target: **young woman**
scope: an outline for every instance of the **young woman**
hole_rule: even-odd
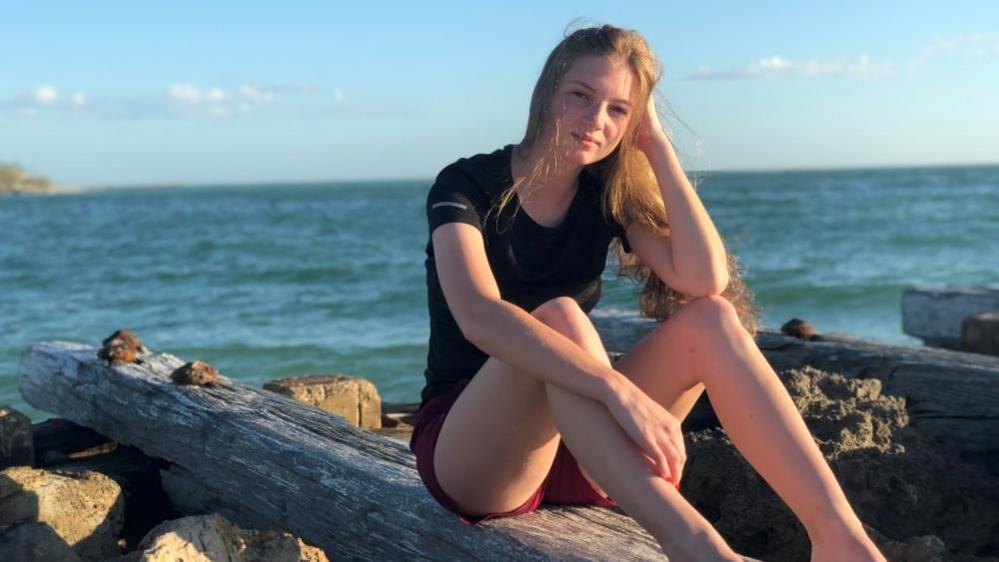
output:
[[[572,32],[551,52],[534,90],[526,135],[520,144],[458,160],[441,171],[427,197],[430,236],[426,260],[431,331],[425,387],[411,444],[421,476],[433,497],[467,524],[533,511],[540,503],[618,505],[657,539],[666,554],[678,560],[739,560],[720,535],[677,491],[686,457],[680,423],[704,390],[733,443],[799,517],[812,540],[812,560],[884,560],[870,541],[783,386],[754,343],[752,309],[735,268],[699,198],[685,176],[657,116],[652,93],[660,77],[659,63],[640,34],[608,25]],[[640,300],[644,314],[662,319],[656,330],[612,365],[587,314],[600,298],[600,278],[612,240],[624,272],[646,281]]]

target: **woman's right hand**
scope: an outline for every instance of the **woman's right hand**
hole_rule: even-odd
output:
[[[620,376],[620,383],[610,393],[605,405],[620,426],[637,446],[652,460],[660,475],[678,489],[683,467],[686,461],[686,455],[680,423],[672,414],[623,375]]]

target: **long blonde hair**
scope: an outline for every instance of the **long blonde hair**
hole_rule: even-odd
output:
[[[629,122],[621,142],[609,156],[588,166],[605,184],[602,206],[603,213],[626,227],[638,223],[669,236],[668,211],[665,207],[656,179],[647,158],[637,146],[639,126],[644,118],[647,106],[645,102],[653,92],[662,75],[662,65],[645,40],[638,32],[609,25],[581,29],[568,33],[549,55],[533,90],[525,136],[516,148],[517,155],[523,157],[541,141],[546,126],[553,125],[556,131],[547,138],[555,144],[561,123],[552,119],[551,111],[553,95],[565,73],[578,58],[584,56],[603,56],[626,62],[636,77],[637,103],[633,103]],[[618,276],[628,277],[643,286],[638,296],[641,314],[662,321],[692,298],[670,288],[634,255],[623,251],[619,241],[613,245],[618,265]],[[755,336],[759,321],[759,310],[753,303],[753,296],[742,279],[742,269],[737,259],[729,253],[728,262],[730,281],[722,295],[734,305],[745,328]],[[560,163],[556,161],[558,150],[541,151],[554,157],[539,159],[527,175],[517,179],[499,198],[496,219],[518,190],[538,178],[544,177]]]

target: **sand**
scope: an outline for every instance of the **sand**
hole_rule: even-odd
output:
[[[853,506],[889,560],[906,561],[954,560],[961,561],[999,560],[999,485],[979,466],[961,461],[956,450],[911,428],[903,397],[881,395],[881,384],[877,379],[855,380],[808,367],[779,374]],[[742,457],[723,431],[716,428],[687,434],[688,459],[680,491],[717,528],[737,552],[767,560],[790,561],[809,560],[809,543],[805,530],[782,501]]]

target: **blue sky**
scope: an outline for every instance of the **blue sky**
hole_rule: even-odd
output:
[[[30,2],[0,4],[5,46],[0,51],[0,161],[13,161],[66,185],[197,183],[429,178],[453,159],[518,141],[523,133],[530,93],[543,61],[572,19],[630,27],[642,32],[663,61],[666,74],[661,88],[679,119],[669,122],[687,169],[726,170],[999,163],[999,4],[992,2],[840,2],[836,3],[656,2],[615,3],[574,0],[570,2],[439,2],[433,3],[297,2],[264,8],[247,2]]]

